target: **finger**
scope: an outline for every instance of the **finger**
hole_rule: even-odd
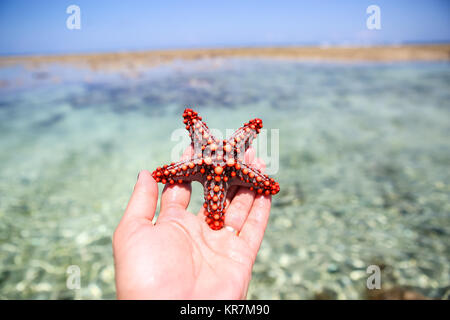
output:
[[[242,227],[249,213],[256,195],[254,191],[250,191],[248,188],[242,187],[237,191],[236,195],[231,202],[225,216],[225,225],[233,228],[239,231]]]
[[[168,184],[164,187],[161,198],[161,206],[160,217],[162,217],[172,209],[181,210],[179,209],[185,210],[188,206],[190,201],[191,193],[191,183],[182,183],[180,184],[174,184],[172,185]],[[191,144],[184,152],[180,160],[185,160],[190,159],[193,155],[193,149]]]
[[[240,236],[248,245],[250,249],[249,253],[254,261],[255,259],[261,244],[267,224],[269,217],[271,205],[271,196],[261,195],[257,195],[253,203],[250,213],[245,221],[241,231]]]
[[[231,186],[228,191],[227,194],[225,205],[225,208],[227,208],[231,202],[231,200],[235,197],[237,192],[238,192],[239,188],[238,186]],[[244,156],[244,162],[247,163],[251,163],[254,161],[255,157],[255,150],[253,147],[249,147],[246,152]]]
[[[244,187],[240,187],[235,196],[231,202],[229,207],[225,216],[225,224],[235,229],[236,230],[240,231],[253,205],[254,200],[256,195],[256,191],[252,191],[248,188]],[[263,171],[265,167],[264,162],[259,159],[253,163],[253,167],[259,169]]]
[[[244,155],[244,164],[252,164],[255,158],[256,152],[255,150],[251,145],[246,151]]]
[[[239,186],[233,185],[234,186],[230,186],[227,192],[227,194],[224,207],[225,205],[225,207],[227,211],[232,200],[236,195],[236,194],[240,188]]]
[[[137,181],[133,192],[126,209],[123,219],[127,220],[134,219],[146,219],[151,221],[154,217],[157,204],[158,194],[158,187],[156,182],[151,175],[149,171],[144,170],[139,173]]]

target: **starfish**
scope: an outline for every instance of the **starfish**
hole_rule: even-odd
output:
[[[204,188],[204,203],[206,222],[212,230],[219,230],[223,227],[225,218],[225,202],[228,189],[233,185],[248,187],[258,194],[271,195],[277,194],[280,189],[279,184],[256,168],[243,162],[245,151],[249,148],[253,140],[261,130],[263,125],[261,119],[256,118],[246,123],[229,138],[224,140],[218,140],[211,134],[208,127],[194,110],[188,108],[183,113],[184,123],[189,133],[194,152],[190,159],[184,160],[157,168],[152,174],[155,180],[164,184],[171,184],[196,181],[200,182]]]

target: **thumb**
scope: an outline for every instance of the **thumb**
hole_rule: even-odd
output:
[[[135,219],[146,219],[152,221],[154,217],[157,204],[158,196],[158,187],[156,182],[148,170],[144,170],[139,173],[137,181],[127,207],[123,218],[124,220]]]

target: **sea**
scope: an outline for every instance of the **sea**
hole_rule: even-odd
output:
[[[140,170],[150,170],[174,160],[190,141],[181,119],[184,108],[190,107],[199,112],[209,127],[225,134],[253,118],[262,118],[265,130],[254,143],[258,156],[266,161],[270,175],[279,182],[281,190],[273,199],[269,223],[254,268],[248,295],[249,299],[368,299],[377,291],[403,289],[434,299],[449,299],[450,288],[450,64],[446,62],[408,62],[382,63],[302,61],[249,58],[244,59],[216,59],[178,61],[132,72],[101,70],[58,64],[34,67],[19,65],[0,68],[0,299],[115,299],[114,268],[111,242],[113,233],[122,216]],[[203,203],[202,186],[194,184],[189,211],[196,213]],[[72,289],[67,285],[72,265],[80,272],[80,289]],[[381,289],[371,288],[367,283],[374,267],[381,271]]]

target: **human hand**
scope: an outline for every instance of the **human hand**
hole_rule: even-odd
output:
[[[125,213],[114,234],[113,243],[116,277],[117,298],[122,299],[242,299],[246,297],[248,286],[251,279],[252,268],[263,237],[269,216],[271,204],[271,196],[257,195],[245,187],[231,187],[227,199],[227,206],[225,224],[239,231],[239,235],[225,228],[218,231],[211,230],[204,220],[204,207],[196,216],[186,210],[190,201],[191,191],[190,183],[166,185],[162,193],[160,211],[156,224],[152,223],[155,213],[158,197],[158,185],[148,171],[141,171]],[[254,160],[254,149],[249,149],[245,155],[247,163],[251,163],[261,170],[265,168],[262,160]],[[188,148],[183,156],[188,158],[193,148]]]

